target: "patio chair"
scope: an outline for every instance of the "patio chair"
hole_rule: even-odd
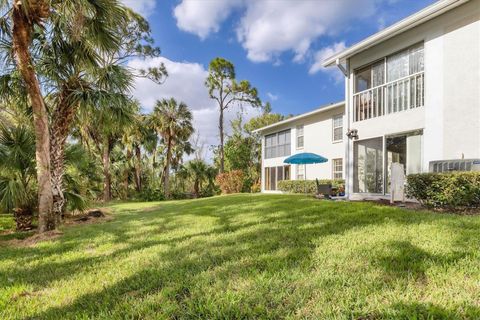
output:
[[[325,199],[331,199],[332,191],[332,185],[330,184],[320,184],[317,178],[316,180],[317,192],[317,196],[322,194]]]

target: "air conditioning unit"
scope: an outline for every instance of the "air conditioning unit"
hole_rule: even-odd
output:
[[[439,172],[462,171],[480,171],[480,159],[460,159],[458,160],[449,160],[431,161],[429,164],[429,172]]]

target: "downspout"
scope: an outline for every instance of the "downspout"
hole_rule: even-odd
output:
[[[350,75],[349,70],[350,68],[349,63],[349,59],[346,60],[345,66],[341,64],[340,60],[336,59],[336,65],[345,76],[345,116],[347,131],[347,133],[350,128]],[[350,144],[351,142],[349,137],[347,137],[347,142],[345,145],[345,157],[344,166],[345,174],[344,178],[345,184],[345,197],[348,199],[350,195],[350,184],[351,180],[350,173]]]

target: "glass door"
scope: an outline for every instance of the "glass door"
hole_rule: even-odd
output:
[[[420,173],[422,168],[421,160],[422,138],[422,131],[418,131],[400,135],[386,137],[386,166],[387,170],[386,193],[390,193],[390,180],[392,163],[401,163],[404,167],[404,171],[406,175]]]
[[[383,171],[383,137],[354,142],[354,148],[354,192],[359,193],[383,193],[383,182],[384,178]]]

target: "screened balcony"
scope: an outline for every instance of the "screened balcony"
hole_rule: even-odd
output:
[[[424,69],[423,44],[412,47],[390,56],[384,58],[377,62],[355,71],[355,92],[353,95],[353,121],[360,121],[417,108],[424,105]]]

